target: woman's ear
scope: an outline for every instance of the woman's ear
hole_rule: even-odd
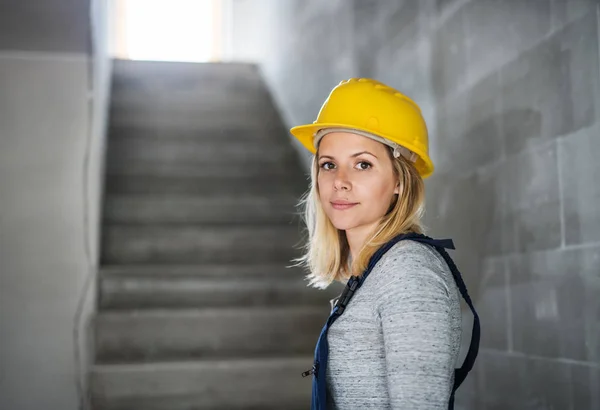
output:
[[[394,194],[398,194],[399,196],[400,190],[400,183],[397,183],[395,188],[394,190]]]

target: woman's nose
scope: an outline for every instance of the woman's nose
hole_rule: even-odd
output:
[[[350,190],[351,186],[351,184],[346,173],[346,172],[338,170],[336,173],[334,181],[334,188],[336,191],[339,190]]]

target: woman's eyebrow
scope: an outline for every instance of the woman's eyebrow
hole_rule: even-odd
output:
[[[358,152],[350,156],[354,158],[363,154],[367,154],[372,156],[376,158],[378,158],[377,156],[368,151],[360,151],[362,152]],[[325,158],[334,159],[336,159],[332,156],[328,155],[319,155],[319,159]]]
[[[352,157],[356,157],[363,154],[367,154],[372,156],[376,158],[378,158],[377,156],[368,151],[363,151],[356,153],[352,155]]]

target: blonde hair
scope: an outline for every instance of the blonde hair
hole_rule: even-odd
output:
[[[318,288],[325,288],[334,281],[344,281],[353,275],[360,276],[366,268],[371,257],[381,246],[397,235],[410,232],[424,233],[424,227],[421,221],[425,206],[425,194],[423,180],[414,165],[403,157],[394,158],[390,149],[389,153],[400,190],[394,202],[373,233],[366,241],[358,255],[351,262],[350,251],[345,232],[335,228],[325,213],[320,201],[317,180],[319,170],[318,151],[312,159],[310,188],[301,200],[299,205],[303,210],[303,217],[308,233],[304,255],[295,260],[297,266],[303,266],[310,271],[306,277],[309,281],[309,285]]]

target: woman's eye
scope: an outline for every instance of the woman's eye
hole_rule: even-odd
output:
[[[357,168],[361,170],[365,170],[371,168],[372,164],[368,162],[364,161],[362,161],[357,164]]]
[[[334,168],[334,164],[331,162],[323,162],[320,167],[325,170],[330,170]]]

